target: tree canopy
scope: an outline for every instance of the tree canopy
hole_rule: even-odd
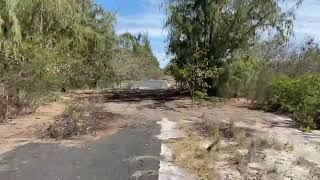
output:
[[[111,84],[117,80],[125,80],[138,79],[147,76],[151,76],[154,71],[157,76],[160,71],[159,65],[152,52],[147,34],[142,34],[135,36],[128,33],[118,36],[115,32],[114,26],[116,22],[116,16],[91,0],[0,0],[0,45],[1,59],[0,63],[1,69],[1,80],[12,86],[20,86],[23,90],[29,85],[33,87],[38,84],[37,88],[42,89],[39,86],[45,87],[50,89],[63,88],[78,88],[86,86],[95,87],[101,84]],[[128,47],[131,42],[132,47]]]
[[[218,0],[170,0],[168,6],[168,15],[167,26],[169,29],[169,53],[173,55],[172,66],[181,70],[180,73],[175,72],[176,78],[186,77],[182,79],[195,89],[204,88],[216,89],[217,84],[216,80],[219,74],[220,68],[224,67],[232,58],[233,54],[237,49],[251,47],[257,40],[261,39],[262,35],[265,30],[272,30],[284,37],[286,37],[292,33],[293,10],[284,11],[280,6],[280,1],[276,0]],[[298,1],[295,6],[302,2]]]

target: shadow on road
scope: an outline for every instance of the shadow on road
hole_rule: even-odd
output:
[[[90,101],[91,102],[99,103],[114,102],[137,102],[145,100],[147,100],[164,101],[164,102],[177,100],[182,99],[188,96],[188,93],[185,91],[179,91],[171,89],[167,90],[120,90],[110,93],[103,94],[98,96],[93,96],[83,97],[86,99]]]

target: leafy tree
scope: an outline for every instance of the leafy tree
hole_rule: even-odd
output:
[[[154,56],[151,49],[149,40],[147,34],[142,34],[135,36],[128,33],[126,36],[117,36],[114,30],[115,16],[96,3],[92,0],[0,0],[0,82],[5,84],[9,88],[13,98],[22,101],[20,94],[26,94],[23,98],[32,99],[41,96],[49,91],[65,90],[69,88],[81,88],[88,87],[93,88],[101,85],[106,86],[116,81],[131,80],[136,80],[150,77],[161,72],[157,60]],[[124,43],[131,43],[132,47],[128,44]]]
[[[232,60],[232,56],[237,49],[251,47],[262,35],[263,31],[272,29],[276,31],[281,35],[285,37],[291,34],[292,30],[293,10],[284,12],[281,8],[278,0],[224,0],[220,1],[212,0],[171,0],[168,4],[168,15],[167,26],[169,29],[169,48],[168,52],[174,56],[171,62],[175,67],[188,72],[189,76],[184,80],[193,86],[192,89],[202,89],[201,84],[207,84],[207,88],[216,92],[219,79],[218,73],[209,73],[209,77],[200,78],[204,83],[194,83],[199,80],[198,72],[204,72],[222,70],[227,63]],[[296,5],[300,5],[301,1],[298,1]]]
[[[262,61],[257,60],[255,56],[248,56],[239,52],[234,57],[233,61],[227,65],[225,67],[223,71],[220,75],[219,94],[228,97],[248,97],[254,99],[255,95],[256,84],[263,67]]]
[[[140,80],[146,78],[150,78],[161,75],[161,73],[157,59],[153,55],[148,34],[141,33],[136,36],[129,33],[125,33],[120,35],[118,45],[119,49],[118,50],[117,57],[113,60],[111,65],[114,70],[114,75],[115,81],[119,84],[124,81],[129,80]]]

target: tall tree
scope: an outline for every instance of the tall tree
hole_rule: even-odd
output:
[[[167,26],[169,29],[169,53],[173,55],[172,64],[184,71],[186,81],[193,90],[205,87],[216,90],[216,80],[218,76],[217,70],[223,67],[231,58],[234,51],[240,48],[245,48],[253,45],[256,40],[260,38],[265,30],[273,30],[286,37],[292,33],[293,9],[284,12],[279,3],[286,1],[270,0],[177,0],[170,0],[168,6],[168,15]],[[302,1],[297,1],[294,7],[298,6]]]

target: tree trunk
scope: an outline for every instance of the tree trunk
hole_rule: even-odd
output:
[[[192,83],[193,84],[191,88],[190,82],[187,82],[189,91],[191,96],[192,102],[192,106],[196,105],[195,104],[194,91],[194,84]]]

